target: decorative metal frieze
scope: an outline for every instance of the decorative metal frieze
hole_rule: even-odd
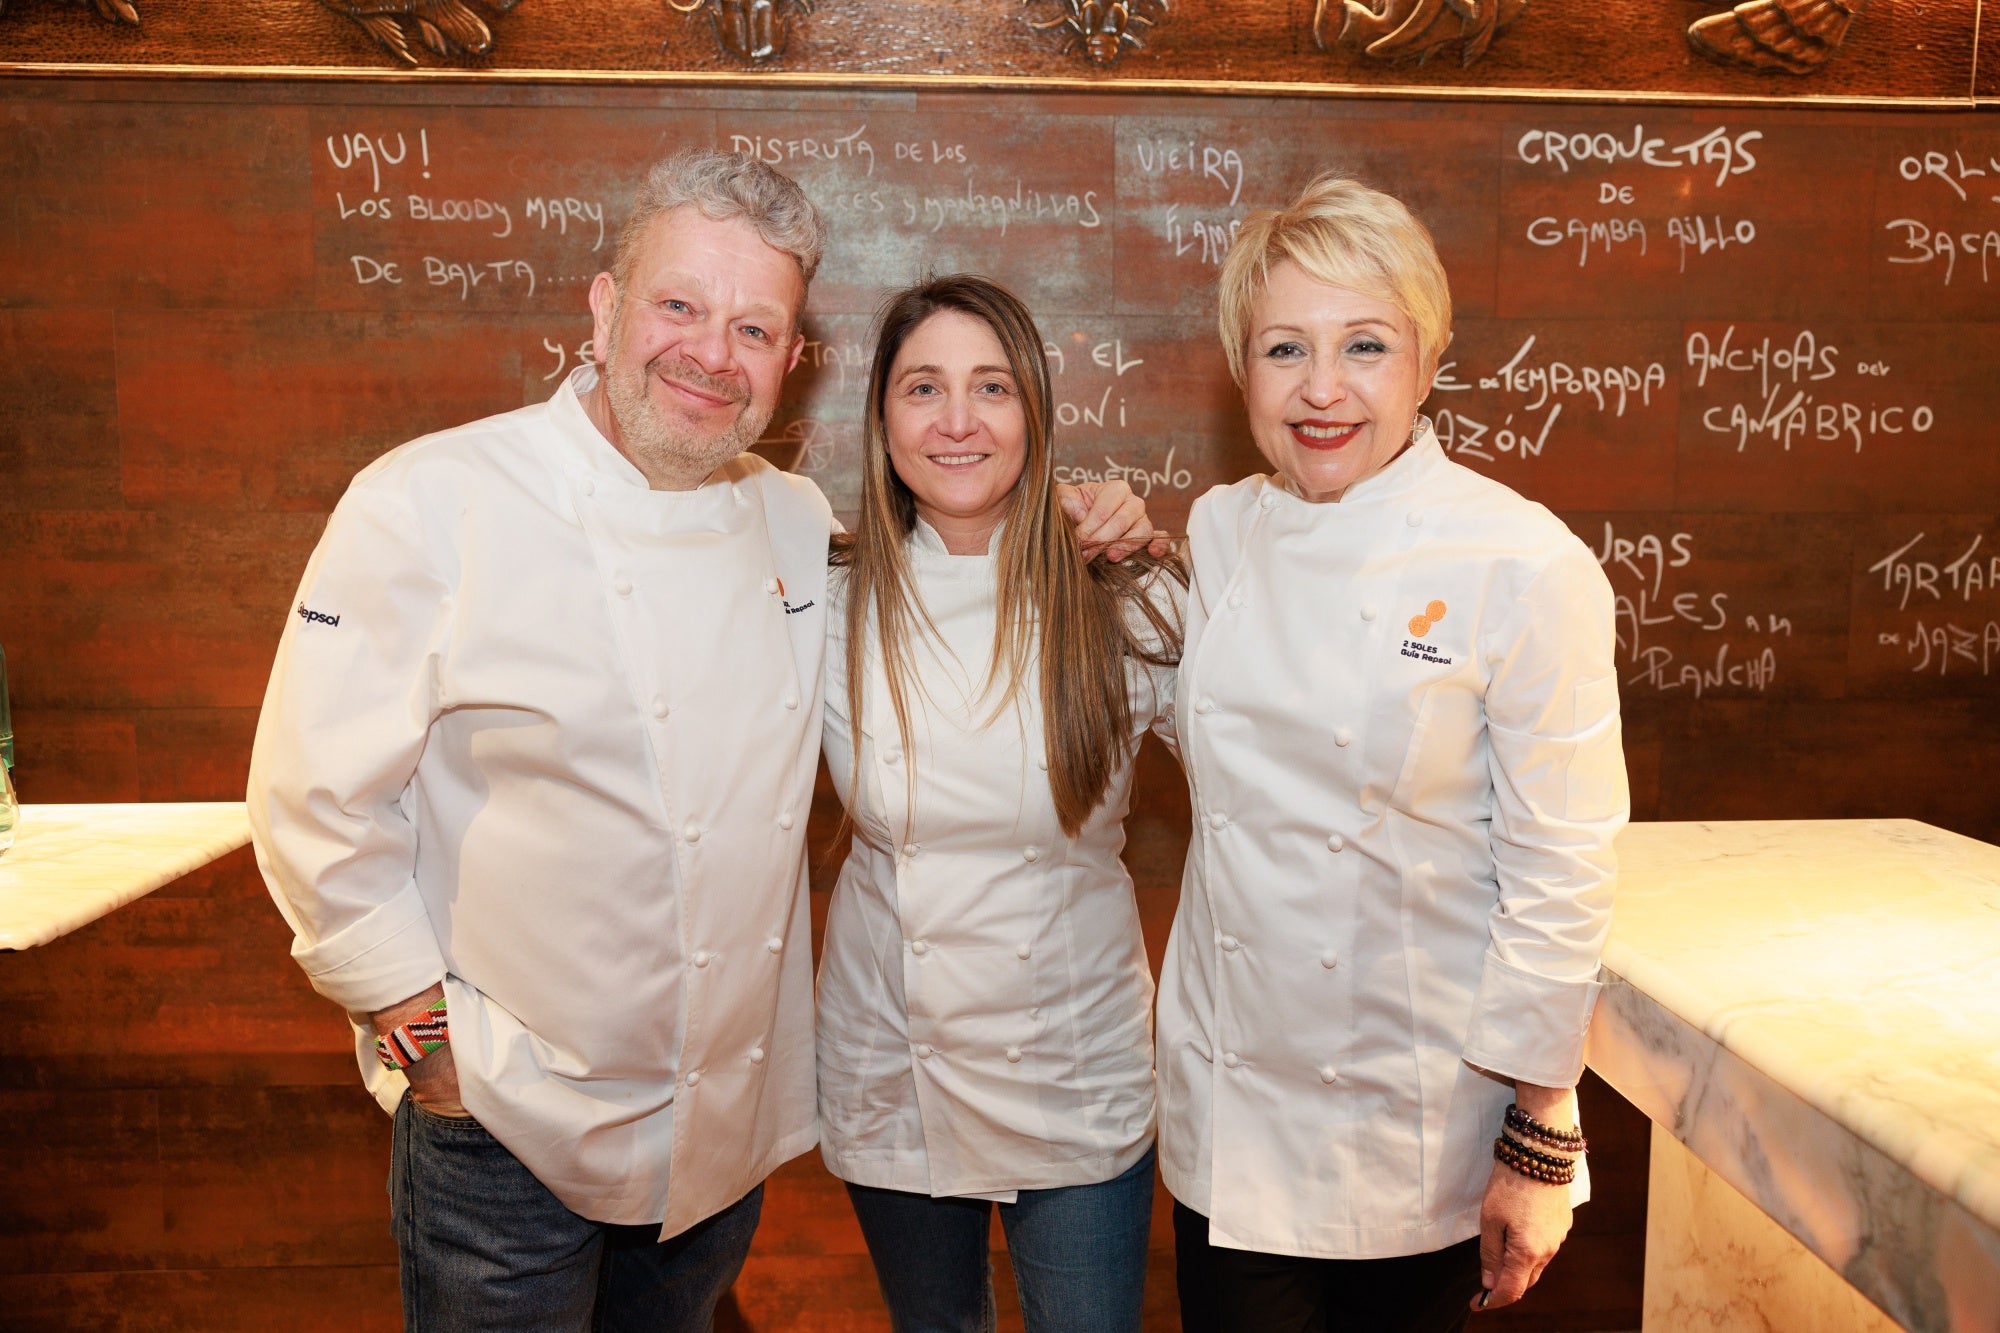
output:
[[[1169,11],[1168,0],[1055,0],[1059,13],[1044,22],[1029,21],[1029,26],[1039,31],[1060,30],[1068,34],[1062,53],[1081,49],[1092,66],[1107,67],[1116,62],[1127,48],[1143,48],[1141,29],[1153,28]]]
[[[1360,46],[1368,57],[1387,60],[1415,59],[1420,63],[1439,50],[1457,45],[1462,65],[1470,66],[1483,56],[1496,34],[1514,21],[1526,8],[1527,0],[1317,0],[1312,34],[1321,50],[1331,50],[1336,40]],[[1338,36],[1330,36],[1334,14],[1340,15]]]
[[[138,25],[141,19],[135,6],[127,0],[67,0],[72,4],[93,7],[100,17],[107,21]],[[7,0],[0,0],[0,16],[4,16],[7,6]]]
[[[717,41],[725,52],[745,61],[763,62],[775,59],[785,52],[793,18],[812,13],[811,0],[692,0],[688,3],[664,0],[668,7],[679,13],[690,15],[705,14],[710,21]]]
[[[484,56],[493,49],[494,35],[480,12],[459,0],[318,0],[325,7],[357,24],[378,44],[408,66],[415,66],[418,62],[410,41],[410,26],[425,47],[441,57]],[[512,9],[520,0],[481,0],[486,8],[500,14]]]
[[[1704,17],[1690,25],[1687,35],[1691,46],[1702,55],[1720,63],[1764,71],[1783,71],[1802,76],[1819,69],[1841,45],[1854,18],[1868,7],[1869,0],[1745,0],[1727,12]]]

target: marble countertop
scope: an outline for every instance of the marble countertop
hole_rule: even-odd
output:
[[[14,846],[0,857],[0,949],[18,950],[44,944],[106,914],[248,843],[250,829],[242,802],[209,803],[45,804],[22,806]]]
[[[1592,1030],[1590,1062],[1610,1083],[1907,1327],[1968,1328],[1953,1311],[2000,1306],[2000,849],[1914,821],[1868,821],[1634,824],[1620,836],[1620,888],[1603,964],[1611,977]]]

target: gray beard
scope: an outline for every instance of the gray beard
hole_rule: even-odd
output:
[[[618,371],[620,339],[613,337],[603,372],[605,394],[625,450],[650,482],[697,486],[720,466],[757,443],[768,423],[770,412],[756,413],[746,399],[735,420],[718,435],[702,437],[670,419],[648,395],[649,379],[662,373],[658,360],[637,371]],[[706,391],[733,394],[740,391],[736,385],[712,379],[684,366],[664,376]]]

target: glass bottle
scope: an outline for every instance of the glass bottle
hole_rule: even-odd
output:
[[[10,778],[14,760],[14,739],[8,697],[4,648],[0,648],[0,855],[13,845],[19,808],[15,788]]]

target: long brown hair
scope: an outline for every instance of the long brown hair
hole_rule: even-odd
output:
[[[1176,555],[1159,560],[1143,552],[1118,563],[1084,559],[1071,525],[1058,507],[1054,476],[1054,406],[1042,337],[1023,302],[981,275],[957,274],[926,279],[891,296],[880,310],[868,388],[862,459],[861,511],[855,533],[835,545],[830,561],[846,570],[847,691],[858,775],[870,611],[904,753],[913,754],[907,704],[913,625],[937,634],[911,582],[904,546],[917,518],[915,497],[891,464],[884,401],[893,362],[910,334],[935,313],[956,310],[990,327],[1006,353],[1026,420],[1025,462],[1008,510],[997,561],[996,633],[987,689],[1003,684],[993,717],[1017,700],[1031,653],[1037,654],[1050,791],[1064,832],[1074,838],[1101,800],[1124,760],[1132,719],[1125,660],[1168,666],[1179,662],[1183,627],[1147,595],[1148,582],[1163,575],[1188,584],[1186,566]],[[906,764],[907,802],[914,806],[914,773]],[[1145,630],[1127,615],[1137,608]]]

